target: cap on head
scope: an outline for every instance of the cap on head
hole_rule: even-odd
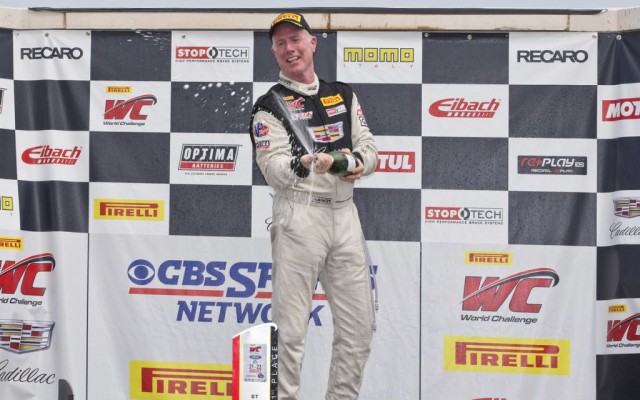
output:
[[[272,21],[269,33],[269,37],[271,38],[276,28],[280,25],[284,23],[289,23],[295,26],[306,30],[310,33],[312,33],[310,28],[303,15],[296,13],[282,13]]]

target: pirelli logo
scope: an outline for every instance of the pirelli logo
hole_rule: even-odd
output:
[[[131,360],[130,365],[130,398],[144,400],[197,400],[201,399],[222,400],[232,400],[232,364],[207,364],[156,362]]]
[[[446,336],[444,340],[444,369],[448,371],[505,373],[528,374],[563,375],[570,375],[570,340],[564,340],[506,338],[472,337],[462,337]]]
[[[301,22],[301,16],[297,14],[291,13],[284,13],[279,16],[272,22],[271,26],[273,26],[282,20],[287,19],[296,21],[299,25]]]
[[[0,236],[0,249],[9,250],[23,250],[23,246],[24,242],[23,238],[17,237],[8,237]]]
[[[608,307],[608,313],[627,313],[627,305],[625,304],[620,304],[618,305],[612,305]]]
[[[465,263],[468,264],[496,265],[512,265],[512,252],[495,252],[473,251],[465,251]]]
[[[338,94],[333,96],[321,97],[320,99],[322,103],[325,107],[328,107],[336,105],[340,103],[344,102],[344,100],[341,95],[342,94]]]
[[[130,200],[108,199],[94,199],[94,218],[105,220],[130,220],[153,221],[164,221],[164,200]]]
[[[132,86],[106,86],[106,93],[115,94],[130,94],[134,91],[132,91]]]

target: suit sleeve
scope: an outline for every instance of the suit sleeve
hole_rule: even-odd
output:
[[[361,157],[364,167],[363,175],[370,175],[375,171],[377,164],[378,156],[378,152],[373,135],[369,129],[360,104],[354,92],[351,110],[352,142],[353,144],[353,153],[358,153]]]

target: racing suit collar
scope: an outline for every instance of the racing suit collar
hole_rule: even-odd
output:
[[[319,89],[319,81],[318,76],[314,73],[314,81],[310,84],[306,84],[295,81],[285,76],[280,71],[278,84],[279,83],[290,89],[301,94],[309,96],[317,94]]]

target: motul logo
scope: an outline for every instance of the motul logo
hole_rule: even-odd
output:
[[[398,172],[411,173],[415,172],[415,152],[382,151],[379,151],[378,156],[378,164],[375,172]]]
[[[429,114],[435,117],[450,118],[493,118],[500,105],[500,100],[494,98],[489,101],[480,102],[478,101],[468,101],[464,98],[447,98],[433,102],[429,108]]]
[[[19,287],[21,295],[34,296],[43,296],[47,288],[35,287],[35,282],[39,273],[50,272],[55,268],[55,259],[51,253],[43,253],[26,258],[17,262],[11,261],[4,261],[4,264],[0,259],[0,293],[5,294],[15,294]]]
[[[555,270],[544,268],[538,268],[517,273],[501,279],[497,277],[485,277],[484,282],[480,276],[465,277],[464,291],[462,303],[462,309],[466,311],[483,311],[496,312],[504,305],[510,296],[509,308],[512,312],[539,313],[542,304],[529,304],[528,300],[533,290],[537,288],[547,288],[555,286],[559,283],[559,277]]]
[[[640,333],[638,327],[640,324],[640,313],[637,313],[623,320],[613,320],[607,322],[607,342],[619,342],[626,338],[629,341],[640,341]]]
[[[146,120],[148,116],[142,113],[142,107],[151,106],[157,104],[157,99],[154,95],[146,94],[127,100],[106,100],[105,106],[104,119],[124,120],[128,115],[131,120]]]
[[[48,145],[43,145],[30,148],[26,150],[22,153],[22,161],[28,164],[52,164],[75,165],[81,154],[81,150],[77,145],[72,149],[53,148]]]
[[[606,122],[630,119],[640,119],[640,98],[624,98],[626,99],[606,100],[602,100],[602,109],[603,111],[602,120]]]

